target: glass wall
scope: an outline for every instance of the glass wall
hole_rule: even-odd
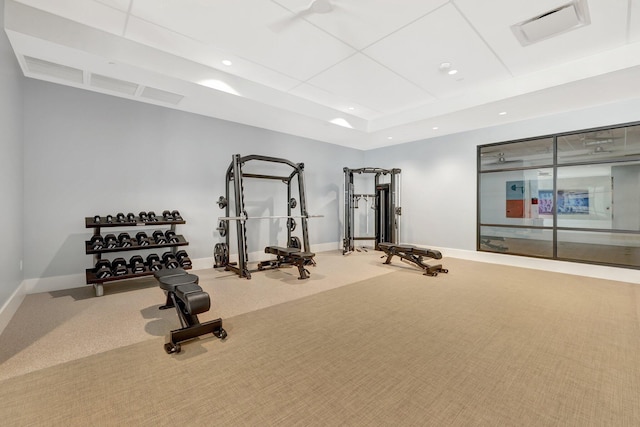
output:
[[[478,223],[477,250],[635,268],[640,268],[640,126],[634,125],[578,132],[482,146],[478,147]]]

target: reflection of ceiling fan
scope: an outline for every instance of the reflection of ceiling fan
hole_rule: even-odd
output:
[[[300,19],[303,19],[307,16],[314,14],[327,14],[335,9],[335,5],[329,0],[313,0],[308,7],[269,26],[273,30],[277,32],[281,31],[291,24]]]
[[[520,160],[509,160],[505,157],[505,153],[501,152],[499,152],[491,156],[496,158],[495,162],[487,163],[485,164],[496,165],[505,165],[517,163],[520,164],[523,162]]]

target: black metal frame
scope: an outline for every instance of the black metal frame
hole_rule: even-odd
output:
[[[267,179],[280,180],[287,185],[287,216],[292,216],[294,210],[289,202],[293,196],[292,181],[297,178],[298,206],[300,211],[302,236],[302,250],[310,253],[310,247],[308,233],[308,217],[304,179],[304,163],[294,163],[285,159],[259,155],[240,156],[240,154],[233,154],[231,163],[226,172],[226,200],[230,201],[230,193],[234,193],[234,214],[238,217],[247,218],[244,201],[244,178]],[[228,262],[224,267],[242,277],[251,279],[251,273],[248,267],[248,256],[245,218],[236,221],[238,256],[238,264]],[[289,176],[281,176],[247,173],[243,173],[243,167],[246,163],[254,161],[276,163],[287,165],[291,167],[292,171]],[[230,217],[230,203],[227,202],[225,209],[226,217]],[[225,243],[229,248],[230,238],[230,233],[226,232]],[[287,226],[287,242],[291,241],[291,229]]]
[[[355,240],[375,240],[375,250],[379,249],[378,244],[384,242],[397,243],[399,232],[399,218],[401,211],[399,204],[399,194],[400,190],[399,175],[402,170],[397,168],[391,169],[373,168],[369,167],[354,169],[344,167],[344,222],[343,255],[355,251]],[[354,232],[354,211],[356,198],[363,196],[376,197],[376,205],[374,222],[376,226],[376,237],[355,237]],[[354,174],[364,174],[374,174],[374,194],[354,194]],[[384,190],[388,185],[389,203],[385,212],[380,212],[379,190]],[[380,177],[390,175],[390,183],[381,184]],[[381,230],[381,219],[385,219],[385,231]]]

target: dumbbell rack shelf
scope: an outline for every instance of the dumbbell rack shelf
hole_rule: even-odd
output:
[[[155,221],[117,221],[107,222],[107,217],[101,217],[99,223],[95,221],[93,217],[85,217],[85,227],[93,230],[93,236],[101,235],[102,228],[131,228],[146,226],[170,226],[170,230],[175,233],[175,226],[187,223],[183,220],[171,220],[159,219]],[[91,241],[85,241],[85,253],[88,255],[93,255],[93,262],[94,266],[101,259],[103,254],[141,250],[150,250],[164,248],[172,248],[175,253],[175,247],[186,246],[190,243],[181,235],[176,235],[177,242],[160,244],[152,243],[144,246],[138,245],[134,238],[132,239],[131,246],[125,247],[104,248],[100,249],[93,249]],[[127,274],[102,278],[96,276],[95,268],[86,269],[86,284],[93,285],[97,296],[103,296],[103,284],[110,282],[136,278],[152,275],[154,272],[147,269],[143,272],[135,273],[131,273],[131,268],[127,267]],[[182,268],[186,270],[191,269],[191,266],[183,266]]]

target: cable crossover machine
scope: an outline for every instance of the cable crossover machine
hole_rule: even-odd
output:
[[[307,279],[311,273],[304,267],[315,264],[314,255],[310,250],[308,231],[308,218],[315,217],[322,217],[322,215],[309,215],[307,211],[306,198],[304,182],[304,164],[292,162],[284,159],[258,155],[250,155],[242,157],[238,154],[233,154],[231,163],[226,172],[226,196],[220,196],[218,203],[219,209],[225,209],[225,217],[219,217],[218,231],[221,237],[225,237],[225,242],[216,244],[214,250],[215,268],[223,267],[247,279],[251,279],[251,272],[248,267],[248,256],[246,222],[255,219],[287,219],[287,247],[269,246],[265,247],[265,253],[275,255],[276,259],[258,262],[258,270],[270,269],[288,266],[298,267],[299,279]],[[260,216],[250,217],[245,209],[244,192],[244,178],[276,180],[281,181],[287,185],[287,216]],[[251,173],[245,173],[242,168],[249,162],[262,162],[282,164],[290,166],[292,170],[288,176],[281,176]],[[229,261],[229,248],[230,242],[229,225],[230,221],[235,221],[238,255],[238,263]],[[296,219],[300,219],[301,224],[302,242],[299,237],[291,235],[297,227]],[[233,198],[235,216],[231,216],[229,197]],[[292,183],[297,181],[297,189],[292,188]],[[299,215],[294,214],[296,207],[299,207]],[[297,191],[298,200],[293,196]]]
[[[344,167],[344,174],[345,183],[344,190],[344,199],[345,207],[343,251],[344,255],[351,253],[355,250],[355,240],[375,240],[375,249],[384,252],[385,264],[391,264],[392,257],[396,256],[403,261],[422,269],[427,276],[436,276],[440,273],[449,272],[441,264],[429,265],[424,262],[424,258],[441,259],[443,255],[437,250],[421,248],[412,245],[398,244],[398,238],[400,234],[400,218],[401,213],[400,200],[400,176],[401,170],[396,168],[392,169],[370,168],[351,169]],[[358,206],[358,201],[362,199],[371,199],[375,200],[373,207],[375,214],[374,219],[375,237],[355,237],[355,218],[354,211]],[[374,174],[374,193],[355,193],[354,186],[354,174]],[[382,176],[388,178],[383,182]]]
[[[379,244],[384,242],[397,243],[399,232],[399,218],[401,214],[401,207],[399,206],[400,178],[401,169],[387,169],[367,167],[355,169],[344,167],[344,226],[343,255],[355,251],[355,241],[370,240],[375,241],[374,248],[379,250]],[[354,213],[360,199],[370,199],[375,200],[373,207],[375,213],[374,218],[375,237],[359,237],[355,235],[355,222]],[[370,174],[374,176],[373,193],[354,193],[354,174]],[[389,177],[388,182],[382,182],[385,176]]]

